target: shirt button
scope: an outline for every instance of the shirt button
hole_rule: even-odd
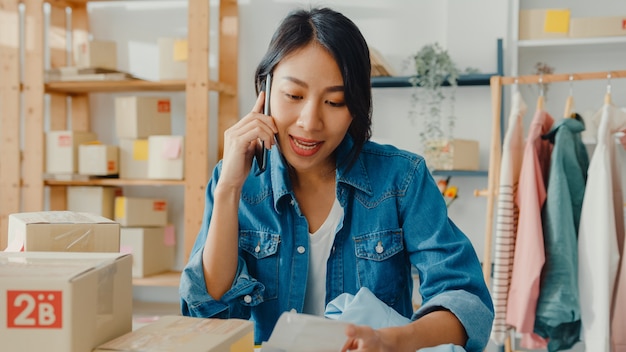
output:
[[[261,246],[257,245],[254,250],[256,252],[254,253],[259,253],[260,251],[260,247]]]
[[[252,299],[250,295],[246,295],[245,297],[244,295],[244,302],[248,304],[252,302]]]
[[[290,205],[294,206],[295,204],[295,200],[293,199],[290,201]]]
[[[383,248],[381,241],[380,243],[380,240],[375,248],[376,253],[380,254],[383,253],[384,250],[384,246]]]
[[[303,246],[299,246],[298,248],[297,246],[297,251],[299,254],[303,254],[305,252],[305,248]]]

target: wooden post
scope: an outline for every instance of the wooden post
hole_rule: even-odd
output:
[[[239,33],[238,6],[236,0],[222,0],[220,3],[220,16],[219,23],[220,27],[219,36],[219,81],[228,85],[235,91],[235,95],[222,91],[219,92],[218,121],[218,159],[222,158],[224,145],[224,132],[238,121],[239,117],[238,108],[238,101],[236,92],[238,91],[238,66],[237,62],[238,52],[238,37]]]
[[[23,211],[39,211],[44,210],[44,185],[43,181],[44,167],[44,31],[44,23],[43,0],[24,0],[25,9],[24,60],[24,80],[23,84],[24,114],[24,151],[23,178],[24,182],[23,195]]]
[[[206,185],[209,175],[208,163],[209,113],[209,69],[208,62],[209,40],[209,2],[204,0],[189,0],[188,5],[188,50],[186,90],[186,111],[185,180],[184,209],[185,218],[184,231],[184,243],[185,263],[189,256],[194,242],[202,222]]]
[[[19,0],[0,0],[0,9],[2,9],[2,21],[0,21],[0,78],[0,101],[3,101],[0,105],[0,142],[0,176],[0,251],[7,247],[8,222],[8,214],[20,212],[20,179],[21,175],[20,146],[20,103],[19,50],[19,17],[18,6]]]

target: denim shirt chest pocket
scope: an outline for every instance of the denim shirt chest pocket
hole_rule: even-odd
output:
[[[239,246],[242,251],[241,253],[245,259],[250,275],[260,282],[265,286],[265,291],[263,296],[265,300],[273,299],[277,298],[278,292],[278,284],[279,258],[278,254],[280,239],[279,235],[266,232],[254,231],[240,231],[239,238]]]
[[[403,255],[404,251],[403,234],[401,229],[392,229],[382,231],[354,236],[357,273],[360,286],[369,288],[377,297],[389,305],[393,305],[401,296],[404,288],[403,284],[408,268],[406,255]]]

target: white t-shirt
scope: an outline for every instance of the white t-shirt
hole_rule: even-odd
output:
[[[306,293],[303,312],[309,314],[324,316],[325,307],[327,260],[328,260],[338,227],[343,217],[343,209],[336,198],[335,201],[327,218],[320,228],[314,233],[309,235],[310,242],[309,257],[309,267]]]

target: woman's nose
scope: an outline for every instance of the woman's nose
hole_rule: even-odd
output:
[[[322,112],[318,102],[308,101],[304,106],[300,113],[297,123],[298,126],[306,130],[318,130],[323,127]]]

